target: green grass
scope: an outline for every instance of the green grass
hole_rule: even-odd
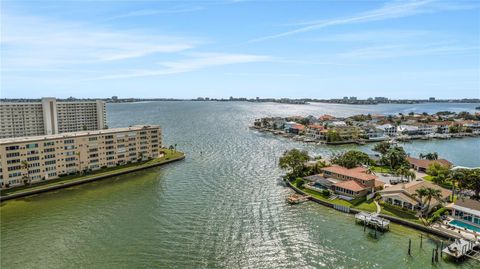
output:
[[[425,176],[424,175],[423,179],[431,182],[433,181],[433,177],[429,175]]]
[[[438,185],[442,187],[447,189],[451,189],[453,188],[453,184],[451,180],[446,180],[445,182],[439,183],[434,182],[434,177],[430,175],[426,175],[428,176],[424,176],[423,179],[429,181]]]
[[[331,200],[326,196],[322,193],[312,190],[304,188],[303,187],[299,188],[297,185],[299,179],[295,179],[292,183],[294,186],[300,189],[306,193],[320,200],[339,205],[355,208],[361,210],[372,212],[376,212],[376,207],[374,203],[373,204],[373,199],[367,201],[366,202],[364,197],[359,198],[349,201],[348,201],[341,199],[335,199]]]
[[[423,222],[414,214],[410,212],[399,209],[392,206],[383,204],[381,207],[382,208],[381,213],[382,214],[388,215],[396,217],[421,224],[423,225]]]
[[[166,149],[162,150],[166,153],[163,157],[141,162],[127,164],[119,166],[112,167],[96,170],[84,175],[78,175],[78,174],[63,176],[59,178],[52,180],[48,180],[40,182],[27,186],[23,186],[15,187],[10,189],[2,190],[0,195],[5,195],[12,194],[26,190],[33,190],[40,189],[51,186],[64,184],[73,181],[78,181],[100,176],[112,175],[121,172],[130,170],[132,168],[136,168],[144,166],[148,166],[153,164],[160,163],[176,158],[181,157],[184,153],[177,151]]]
[[[392,174],[393,172],[390,167],[386,166],[371,166],[371,170],[372,168],[373,172],[378,173],[387,173]]]
[[[377,209],[375,203],[374,204],[374,199],[369,199],[371,200],[365,201],[353,207],[356,209],[364,211],[372,212],[376,212]]]

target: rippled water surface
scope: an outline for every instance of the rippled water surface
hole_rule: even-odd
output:
[[[424,239],[423,249],[418,248],[420,233],[394,224],[390,232],[376,237],[355,223],[352,217],[310,202],[295,206],[286,205],[285,199],[291,191],[276,179],[281,173],[275,161],[285,149],[301,147],[321,156],[356,146],[333,147],[306,145],[249,130],[248,126],[257,117],[277,115],[319,115],[325,113],[343,116],[359,113],[428,112],[443,110],[472,110],[477,105],[455,104],[352,106],[327,104],[295,105],[237,103],[173,102],[108,104],[109,127],[117,127],[136,124],[160,124],[164,130],[165,145],[175,144],[188,155],[184,161],[165,166],[76,187],[3,203],[1,207],[1,268],[320,268],[431,268],[431,251],[437,238]],[[459,165],[479,166],[480,138],[444,141],[414,142],[403,145],[412,153],[435,151]],[[437,268],[478,268],[478,264],[467,262],[460,266],[442,261]],[[412,258],[407,255],[408,239],[412,239]],[[366,152],[372,146],[361,146]]]

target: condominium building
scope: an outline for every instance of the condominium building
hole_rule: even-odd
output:
[[[0,138],[58,134],[58,133],[73,132],[85,130],[100,130],[106,128],[106,117],[105,102],[99,100],[87,102],[59,102],[54,98],[42,98],[41,102],[22,102],[16,103],[2,102],[0,105]]]
[[[162,144],[162,134],[159,126],[140,125],[130,127],[91,131],[82,131],[69,133],[39,136],[0,139],[0,181],[2,189],[48,180],[52,180],[65,175],[91,171],[102,168],[115,166],[159,157]]]

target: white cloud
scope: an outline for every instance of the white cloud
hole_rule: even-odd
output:
[[[408,44],[388,44],[390,45],[373,46],[356,49],[348,52],[339,54],[340,58],[366,60],[392,58],[416,56],[429,55],[461,54],[466,54],[471,53],[477,55],[479,51],[479,46],[465,46],[442,44],[406,45]]]
[[[185,13],[203,10],[205,8],[199,7],[190,7],[186,8],[177,8],[160,10],[156,9],[152,9],[138,10],[110,17],[104,20],[107,21],[129,18],[133,17],[150,16],[165,14]]]
[[[2,22],[1,44],[2,48],[2,66],[11,68],[32,67],[50,67],[120,60],[135,58],[157,53],[171,53],[184,51],[196,47],[199,41],[176,37],[155,35],[136,31],[120,31],[100,28],[84,24],[50,20],[38,17],[3,15]]]
[[[435,0],[424,0],[420,1],[395,1],[387,4],[379,8],[352,16],[348,17],[328,20],[313,21],[296,24],[303,26],[299,28],[281,33],[258,38],[250,41],[251,42],[255,42],[278,38],[316,30],[327,27],[339,25],[354,24],[386,20],[399,18],[416,15],[418,14],[434,12],[442,10],[453,10],[469,8],[473,8],[476,6],[466,5],[460,5],[440,3],[435,3]]]
[[[386,30],[364,31],[359,31],[328,35],[309,39],[314,41],[335,42],[365,42],[390,41],[407,40],[417,38],[421,38],[434,36],[435,34],[431,32],[422,30],[408,30],[384,29]]]
[[[261,55],[243,54],[210,53],[189,53],[190,58],[176,61],[169,61],[160,63],[158,64],[164,67],[159,69],[137,70],[125,73],[114,74],[95,78],[91,80],[99,80],[112,79],[127,78],[165,75],[183,73],[189,72],[210,67],[226,65],[268,61],[272,59],[270,56]]]

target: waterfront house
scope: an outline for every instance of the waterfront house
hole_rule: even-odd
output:
[[[395,137],[397,134],[397,127],[391,124],[382,124],[384,125],[377,126],[377,128],[383,131],[385,135],[389,136],[390,137]]]
[[[316,124],[312,125],[308,125],[306,128],[305,135],[310,138],[317,140],[324,140],[325,138],[325,136],[323,132],[321,131],[325,130],[324,126]]]
[[[410,125],[401,125],[397,127],[397,133],[399,133],[403,135],[416,135],[421,134],[419,130],[418,126]]]
[[[291,126],[290,127],[290,128],[285,130],[287,133],[298,134],[302,134],[304,132],[305,128],[305,126],[301,124],[295,124]]]
[[[422,172],[426,172],[427,168],[431,165],[437,163],[443,166],[449,167],[449,168],[453,166],[453,164],[449,161],[445,159],[431,160],[424,159],[420,159],[409,157],[407,157],[407,160],[412,168],[417,171]]]
[[[441,199],[439,200],[432,199],[430,203],[430,209],[436,206],[442,202],[448,200],[451,194],[450,190],[446,189],[427,181],[411,181],[413,182],[399,184],[390,186],[379,192],[384,202],[389,204],[405,208],[411,210],[424,210],[426,205],[423,204],[421,199],[416,195],[416,190],[423,188],[430,188],[437,189],[441,191]]]
[[[337,124],[336,126],[330,127],[327,131],[325,135],[326,136],[328,135],[328,131],[336,133],[341,139],[341,141],[346,141],[353,140],[357,139],[363,135],[363,131],[360,127],[354,126]]]
[[[378,126],[372,125],[365,125],[367,126],[363,126],[362,129],[366,137],[370,140],[384,140],[387,138],[383,129],[376,127]]]
[[[475,226],[480,227],[480,201],[464,198],[458,198],[456,202],[452,205],[452,215],[454,218]]]
[[[349,169],[341,166],[336,165],[332,165],[324,168],[322,168],[323,176],[325,178],[331,178],[339,181],[331,185],[332,190],[339,195],[347,199],[362,197],[369,193],[373,192],[377,189],[383,188],[384,183],[378,179],[376,175],[367,172],[367,169],[363,167],[358,167]]]
[[[474,134],[480,134],[480,121],[464,121],[463,124],[464,130],[469,130]]]
[[[331,121],[335,119],[335,117],[331,115],[325,114],[321,116],[318,119],[323,122],[324,121]]]
[[[419,124],[417,125],[418,131],[418,133],[424,135],[429,135],[434,133],[436,129],[433,125],[429,124]]]
[[[293,126],[297,124],[296,122],[292,121],[289,121],[285,122],[283,127],[284,127],[285,132],[288,132]]]
[[[452,123],[451,121],[443,121],[439,122],[435,122],[429,123],[434,126],[433,128],[436,133],[444,134],[448,134],[449,132],[449,128]]]

